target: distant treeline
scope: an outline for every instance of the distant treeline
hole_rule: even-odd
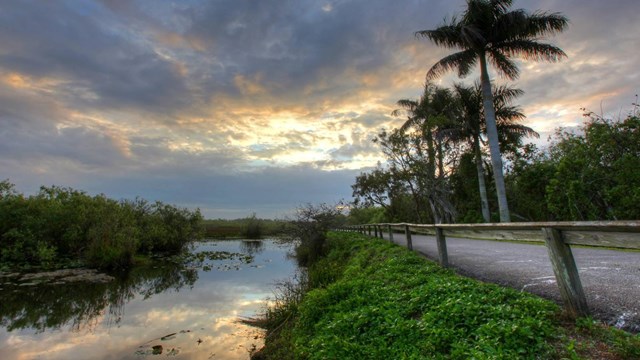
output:
[[[82,191],[59,187],[42,187],[36,195],[26,196],[15,191],[13,184],[6,180],[0,183],[0,261],[3,268],[32,267],[49,268],[72,264],[111,269],[131,267],[136,254],[174,254],[179,252],[192,240],[202,237],[202,217],[199,210],[193,211],[158,202],[149,202],[142,199],[116,201],[103,195],[91,196]]]
[[[288,222],[283,220],[260,219],[254,214],[244,218],[231,220],[219,219],[212,219],[204,220],[203,223],[206,237],[219,239],[232,238],[258,239],[267,236],[273,236],[281,234],[285,232],[287,227]]]

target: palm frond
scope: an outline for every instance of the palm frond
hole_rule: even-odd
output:
[[[515,106],[501,106],[500,108],[496,108],[496,120],[498,124],[511,124],[515,121],[523,120],[526,117],[519,107]]]
[[[496,45],[494,49],[507,57],[519,57],[528,60],[555,62],[559,61],[567,56],[564,51],[557,47],[552,45],[538,42],[534,40],[521,39],[519,40],[514,40],[501,43]]]
[[[530,137],[539,138],[539,134],[531,128],[524,125],[511,123],[509,124],[502,124],[498,123],[498,129],[499,133],[511,138],[516,137]]]
[[[433,30],[423,30],[415,32],[414,35],[418,37],[428,38],[437,45],[449,48],[464,48],[465,46],[460,35],[460,29],[461,25],[455,16],[448,22],[445,18],[444,24]]]
[[[487,45],[487,40],[482,30],[474,24],[470,24],[461,27],[460,30],[461,41],[464,43],[466,48],[471,48],[482,49]]]
[[[496,107],[504,105],[509,103],[518,97],[524,94],[523,90],[506,85],[502,84],[504,85],[494,86],[493,89],[494,102],[496,103]]]
[[[433,79],[439,77],[448,72],[457,69],[459,77],[464,77],[469,74],[474,66],[477,62],[477,57],[476,53],[473,49],[469,49],[446,56],[440,60],[430,68],[426,75],[427,79]]]
[[[418,101],[409,99],[401,99],[396,102],[397,105],[404,109],[409,111],[413,111],[419,106]]]
[[[512,5],[513,1],[511,0],[491,0],[490,2],[492,7],[496,13],[500,13],[501,12],[503,13],[508,11],[508,10]]]
[[[519,70],[515,63],[501,52],[494,49],[489,49],[488,54],[489,54],[489,58],[494,67],[497,69],[499,74],[505,77],[510,80],[514,80],[518,78],[519,74]]]
[[[569,19],[559,13],[553,13],[537,11],[527,17],[526,30],[522,34],[524,38],[539,37],[545,35],[552,35],[563,31],[568,27]]]
[[[448,140],[454,142],[459,142],[468,141],[472,135],[471,131],[465,127],[455,127],[451,126],[446,128],[438,129],[435,133],[437,139],[442,140]]]

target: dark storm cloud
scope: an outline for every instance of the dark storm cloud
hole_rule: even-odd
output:
[[[236,74],[260,74],[264,76],[263,82],[272,92],[279,93],[295,92],[307,86],[314,86],[328,79],[335,83],[331,88],[334,96],[340,96],[355,90],[349,82],[343,84],[338,77],[347,74],[363,74],[387,66],[397,44],[412,40],[412,31],[432,13],[426,8],[416,11],[417,1],[398,3],[383,1],[289,1],[271,0],[255,2],[230,0],[209,2],[205,10],[197,16],[188,34],[201,39],[221,65],[228,85]],[[445,2],[430,2],[430,7],[436,6]]]
[[[58,78],[63,81],[58,90],[69,95],[65,100],[75,106],[111,108],[140,108],[156,112],[176,111],[188,103],[185,84],[173,65],[160,57],[149,48],[139,43],[121,28],[126,25],[105,13],[104,9],[90,2],[58,1],[11,1],[0,4],[0,65],[3,70],[21,73],[37,78]],[[77,91],[83,92],[86,96],[77,96]]]
[[[416,30],[432,29],[463,9],[464,1],[312,0],[187,0],[176,2],[154,0],[52,1],[19,1],[0,2],[0,180],[9,177],[23,191],[34,191],[40,184],[70,186],[119,198],[139,196],[208,209],[207,216],[245,216],[253,209],[269,216],[306,202],[322,202],[350,196],[350,185],[361,170],[325,171],[329,169],[353,168],[361,158],[374,159],[379,150],[370,140],[381,128],[400,125],[404,119],[389,116],[399,98],[419,98],[427,69],[437,60],[453,52],[412,36]],[[560,63],[539,66],[521,61],[522,77],[514,84],[526,92],[518,101],[534,120],[557,126],[568,120],[580,121],[581,106],[597,111],[602,101],[606,111],[617,111],[634,100],[633,95],[638,93],[640,33],[637,0],[540,0],[514,2],[514,7],[560,11],[572,20],[568,31],[546,40],[563,48],[570,57]],[[449,86],[455,76],[442,78],[442,86]],[[463,81],[474,82],[473,74]]]

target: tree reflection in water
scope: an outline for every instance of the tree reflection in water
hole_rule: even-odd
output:
[[[6,327],[8,331],[31,328],[38,332],[69,326],[71,331],[92,330],[97,325],[98,319],[106,315],[106,321],[109,326],[118,324],[124,313],[124,305],[137,295],[143,295],[145,299],[168,290],[178,291],[185,286],[191,287],[198,280],[198,271],[172,262],[138,267],[108,283],[74,282],[63,284],[42,284],[26,286],[13,282],[1,284],[0,296],[3,302],[0,308],[0,325]]]
[[[263,252],[265,248],[263,241],[259,240],[242,240],[240,244],[241,251],[249,255],[254,256],[259,254]]]

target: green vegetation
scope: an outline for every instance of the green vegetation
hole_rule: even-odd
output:
[[[45,269],[80,264],[107,269],[126,268],[132,266],[136,254],[177,254],[191,241],[201,237],[201,216],[198,210],[190,211],[159,202],[149,203],[142,199],[118,201],[109,199],[103,195],[90,196],[81,191],[58,187],[42,187],[36,195],[25,196],[16,192],[12,184],[7,180],[0,182],[0,261],[2,267],[21,268],[39,267]]]
[[[629,220],[640,219],[640,128],[640,119],[636,113],[630,115],[622,121],[614,121],[603,118],[592,113],[587,113],[588,120],[578,133],[565,130],[557,130],[553,144],[546,152],[538,151],[534,148],[525,149],[522,156],[515,159],[513,168],[509,176],[510,191],[516,208],[529,217],[564,220]]]
[[[254,213],[250,216],[245,218],[232,220],[218,219],[209,219],[203,221],[206,237],[219,239],[232,238],[259,239],[268,236],[275,236],[283,233],[288,222],[282,220],[258,219]]]
[[[548,147],[539,150],[534,144],[522,144],[524,136],[536,134],[525,126],[505,122],[500,129],[502,151],[508,165],[505,174],[506,189],[510,200],[511,216],[519,221],[561,221],[634,220],[640,218],[640,135],[640,120],[637,107],[623,119],[611,120],[587,111],[584,125],[577,129],[558,129]],[[461,103],[459,96],[454,96],[449,104],[455,114],[435,127],[413,126],[381,132],[376,140],[387,159],[387,163],[357,177],[353,186],[354,205],[350,223],[396,222],[461,222],[466,223],[498,221],[498,204],[482,193],[495,193],[495,186],[484,162],[485,154],[476,147],[475,132],[455,121],[467,121],[454,116],[458,110],[470,107],[457,108]],[[442,143],[431,150],[429,136],[441,139]],[[484,202],[485,198],[491,215],[488,220]],[[517,108],[511,108],[508,113],[517,112]],[[429,151],[434,151],[435,156],[429,156]]]
[[[307,204],[298,208],[297,211],[296,220],[292,222],[288,232],[292,238],[299,240],[295,250],[296,258],[300,266],[307,266],[314,263],[324,255],[326,248],[325,244],[327,237],[327,232],[334,228],[338,228],[345,222],[345,217],[342,213],[344,207],[341,203],[330,205],[324,203],[317,205]]]
[[[540,42],[545,36],[560,33],[568,26],[568,19],[558,13],[512,9],[513,1],[467,0],[465,10],[435,29],[415,32],[417,36],[427,38],[439,46],[458,51],[439,60],[428,70],[427,80],[434,79],[453,69],[463,78],[479,67],[480,77],[471,88],[461,83],[447,89],[427,82],[419,100],[400,99],[392,116],[407,116],[402,126],[381,131],[375,139],[387,161],[371,171],[360,174],[352,185],[354,202],[350,223],[399,222],[442,223],[452,222],[539,221],[633,220],[640,218],[640,140],[638,103],[625,119],[612,120],[585,110],[586,124],[576,132],[559,128],[550,147],[541,150],[523,141],[526,137],[538,135],[535,130],[518,123],[526,117],[513,101],[524,92],[509,86],[492,83],[488,71],[490,65],[508,80],[516,80],[520,72],[514,58],[555,62],[566,56],[564,52],[553,45]]]
[[[273,306],[266,310],[264,318],[254,321],[268,330],[265,348],[254,354],[253,359],[553,359],[602,359],[625,359],[638,358],[640,338],[596,325],[588,320],[576,324],[562,324],[559,308],[554,304],[530,294],[461,277],[403,248],[381,240],[368,238],[352,233],[329,233],[325,246],[325,255],[309,266],[307,275],[299,278],[297,283],[281,284]]]
[[[560,48],[540,42],[541,38],[564,31],[568,25],[568,19],[560,14],[538,11],[530,13],[523,9],[511,9],[513,0],[467,0],[467,7],[460,17],[454,16],[436,29],[416,32],[416,36],[426,37],[437,45],[446,48],[460,51],[445,57],[432,66],[426,75],[429,80],[435,78],[450,70],[456,70],[461,78],[469,75],[474,67],[479,63],[480,75],[480,89],[485,129],[488,142],[501,222],[509,222],[510,218],[503,172],[502,151],[499,131],[500,127],[498,115],[499,110],[496,104],[496,87],[492,86],[488,69],[490,64],[504,77],[510,80],[517,79],[520,72],[514,59],[518,57],[530,60],[555,62],[567,56]]]

